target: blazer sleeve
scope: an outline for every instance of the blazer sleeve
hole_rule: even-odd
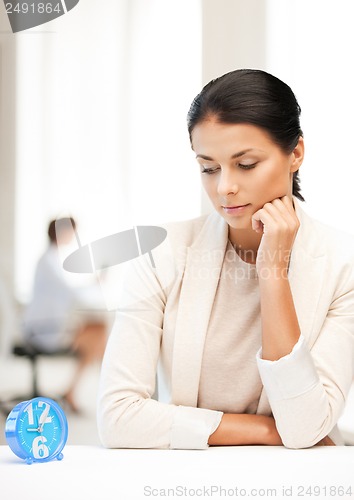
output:
[[[156,375],[163,332],[164,312],[169,287],[172,283],[162,283],[157,273],[145,257],[141,257],[129,266],[114,325],[108,341],[102,365],[98,397],[97,414],[98,429],[101,442],[107,448],[163,448],[186,449],[203,449],[208,447],[208,438],[220,423],[222,412],[205,409],[169,404],[153,399],[155,389]]]
[[[314,445],[331,432],[342,413],[353,379],[354,339],[354,283],[353,262],[347,264],[346,278],[341,280],[316,340],[310,349],[303,333],[290,354],[276,361],[261,360],[261,349],[257,354],[257,362],[261,378],[265,388],[276,423],[277,428],[285,446],[291,448],[306,448]]]

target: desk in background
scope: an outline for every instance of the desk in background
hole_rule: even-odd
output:
[[[316,447],[304,450],[291,450],[281,447],[246,446],[242,447],[211,447],[206,450],[147,450],[125,449],[110,450],[92,446],[68,446],[64,448],[65,455],[63,461],[28,465],[16,457],[7,446],[0,446],[0,499],[5,500],[119,500],[155,498],[211,498],[215,499],[246,498],[289,498],[346,500],[354,497],[354,447]]]

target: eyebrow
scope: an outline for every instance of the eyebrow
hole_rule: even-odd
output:
[[[265,151],[255,148],[251,148],[244,150],[234,154],[231,157],[231,159],[237,158],[242,156],[251,151],[256,151],[263,152]],[[195,158],[200,158],[209,161],[214,161],[214,159],[208,156],[200,154],[199,154],[195,156],[197,157]]]

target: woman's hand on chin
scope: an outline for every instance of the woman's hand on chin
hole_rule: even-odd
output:
[[[291,199],[287,195],[267,203],[252,216],[252,228],[257,232],[264,232],[258,249],[256,262],[257,270],[260,279],[273,277],[278,278],[286,276],[291,252],[298,229],[300,224],[295,212]]]

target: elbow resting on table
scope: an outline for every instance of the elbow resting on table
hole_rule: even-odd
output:
[[[303,429],[295,428],[295,425],[292,430],[285,432],[279,431],[280,436],[284,446],[289,449],[303,449],[310,448],[316,445],[326,437],[328,436],[329,432],[325,430],[323,425],[321,432],[303,432]]]
[[[336,428],[337,423],[345,404],[345,398],[341,401],[326,392],[321,384],[317,384],[314,389],[302,395],[300,403],[297,398],[288,399],[281,402],[272,402],[273,415],[275,419],[276,427],[284,446],[291,449],[298,449],[309,448],[316,445],[333,432],[337,443],[342,441],[340,434]]]
[[[282,438],[284,447],[288,448],[289,449],[304,449],[309,448],[317,444],[315,441],[305,440],[303,438],[296,436],[289,438]]]
[[[126,405],[118,404],[115,406],[99,411],[97,420],[98,424],[98,432],[101,443],[105,448],[130,448],[143,447],[139,439],[140,433],[138,429],[134,429],[134,418],[128,416],[131,412]],[[130,405],[134,405],[133,401]]]
[[[163,418],[165,408],[158,408],[158,402],[151,399],[146,399],[135,395],[134,397],[127,397],[113,403],[99,404],[97,418],[98,432],[100,440],[103,446],[107,448],[168,448],[169,443],[167,439],[168,433],[165,428],[169,421]]]
[[[108,448],[123,448],[128,447],[124,439],[124,424],[118,420],[119,418],[114,419],[113,415],[101,415],[98,419],[98,433],[100,441],[103,447]]]

